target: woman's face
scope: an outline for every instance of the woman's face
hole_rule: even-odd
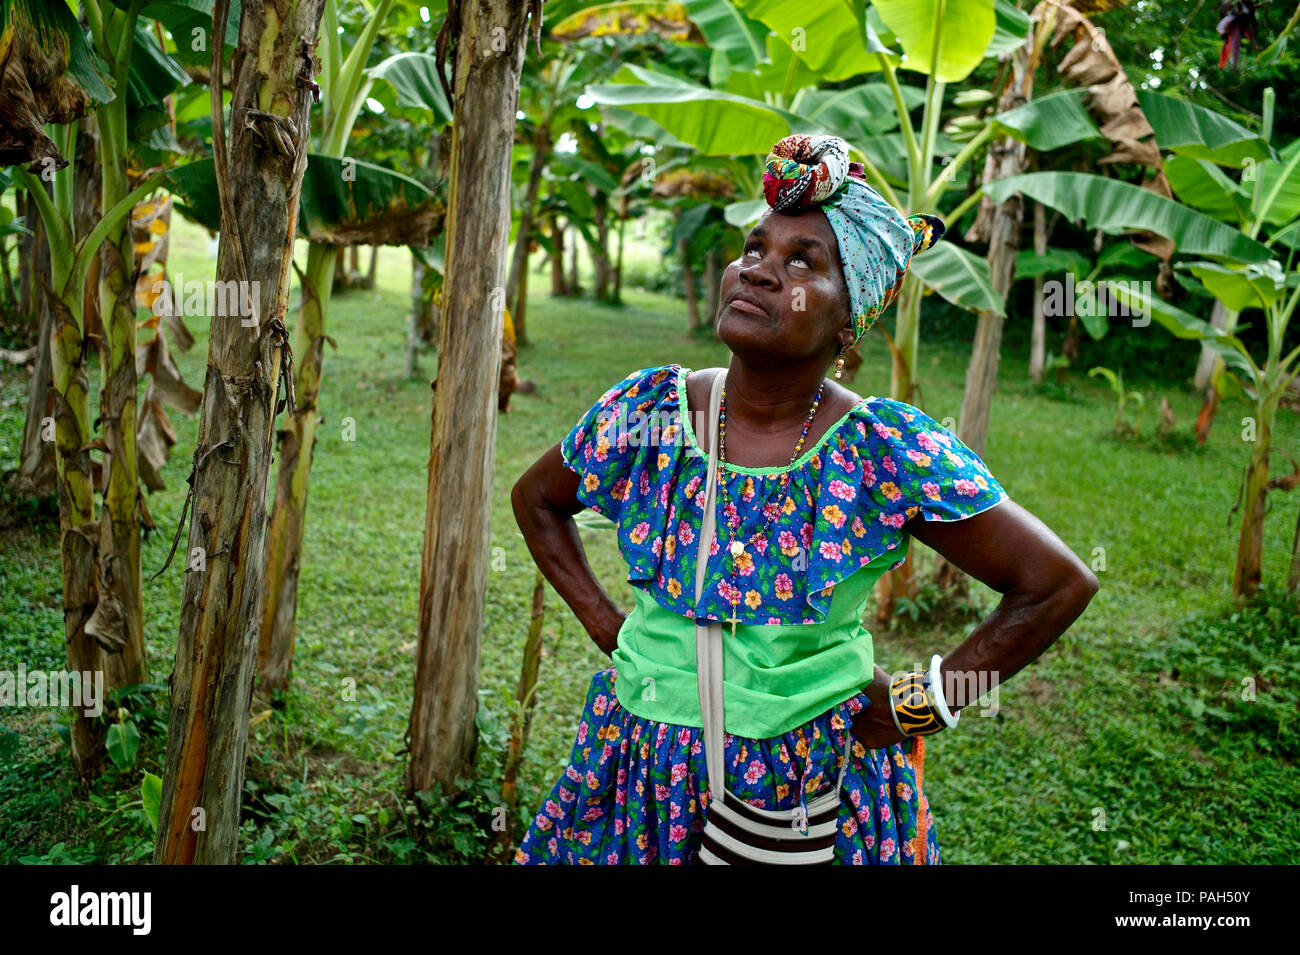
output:
[[[803,359],[838,350],[854,341],[849,321],[849,302],[836,237],[824,213],[818,208],[805,208],[794,214],[767,212],[747,235],[741,256],[726,267],[722,277],[717,320],[717,336],[734,352],[759,352],[770,356]]]

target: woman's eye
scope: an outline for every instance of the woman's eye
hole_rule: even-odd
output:
[[[797,254],[791,257],[788,261],[792,262],[797,261],[802,263],[804,267],[811,268],[811,263],[809,259],[801,254]],[[759,253],[759,247],[755,246],[750,246],[744,249],[742,257],[750,255],[752,253]]]

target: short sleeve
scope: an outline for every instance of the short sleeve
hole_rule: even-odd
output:
[[[655,366],[635,371],[606,391],[578,421],[562,441],[560,447],[564,464],[581,478],[576,495],[579,501],[592,510],[618,522],[626,504],[646,494],[659,455],[646,454],[651,442],[641,437],[657,416],[651,413],[664,409],[666,396],[676,397],[673,389],[675,366]],[[654,435],[655,441],[672,435]]]
[[[891,399],[875,398],[872,409],[894,452],[886,466],[892,466],[892,472],[883,476],[894,487],[885,489],[886,497],[893,503],[892,512],[905,521],[920,512],[926,521],[958,521],[990,509],[1008,498],[1007,493],[978,454],[926,413],[907,403]]]

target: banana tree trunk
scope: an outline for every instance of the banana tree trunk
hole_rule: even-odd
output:
[[[105,685],[119,688],[148,680],[144,646],[140,530],[141,516],[137,441],[136,288],[134,239],[129,215],[109,233],[99,251],[98,309],[104,333],[99,348],[102,372],[100,411],[102,438],[106,448],[106,474],[98,588],[99,607],[88,629],[105,648]],[[98,140],[102,189],[100,196],[101,208],[111,209],[131,191],[127,168],[127,117],[125,100],[120,98],[98,111]]]
[[[1266,499],[1268,491],[1271,436],[1277,401],[1275,397],[1266,401],[1258,408],[1255,438],[1246,472],[1244,495],[1241,501],[1242,514],[1233,582],[1233,594],[1239,601],[1255,596],[1261,582],[1263,537]]]
[[[96,573],[99,562],[100,532],[94,509],[93,466],[90,453],[89,386],[81,326],[76,313],[81,306],[82,290],[69,288],[66,301],[50,296],[50,306],[53,313],[51,364],[57,476],[59,500],[63,603],[68,670],[93,671],[102,670],[102,651],[86,628],[97,605]],[[84,780],[96,775],[104,756],[104,730],[74,706],[70,737],[74,771]]]
[[[1219,355],[1203,343],[1193,383],[1195,390],[1202,391],[1208,387],[1217,364],[1222,360]],[[1216,299],[1211,311],[1210,324],[1215,328],[1230,333],[1235,327],[1238,313],[1227,308],[1224,303]]]
[[[594,276],[595,296],[598,301],[605,302],[609,300],[610,266],[608,251],[608,220],[607,197],[598,192],[595,196],[594,222],[597,242],[589,247],[592,260]]]
[[[512,326],[515,340],[511,343],[510,354],[512,358],[517,356],[517,348],[528,341],[526,334],[527,290],[529,278],[527,268],[523,268],[518,281],[518,301],[516,311],[512,313]],[[505,352],[503,354],[502,382],[504,386],[507,376],[505,366]],[[508,400],[508,395],[502,395],[499,407],[504,411]]]
[[[44,498],[55,494],[57,481],[52,424],[53,395],[51,389],[51,342],[53,327],[53,313],[43,292],[40,297],[40,323],[36,341],[37,351],[33,376],[28,387],[27,413],[20,455],[19,468],[10,481],[10,490],[14,495]],[[41,280],[49,283],[48,265],[40,274]],[[44,252],[47,264],[49,252],[46,246]]]
[[[37,331],[42,320],[41,309],[43,301],[40,276],[44,276],[44,281],[50,281],[48,244],[45,239],[43,221],[37,211],[35,204],[23,189],[16,192],[17,214],[23,216],[29,234],[19,237],[20,260],[26,267],[19,269],[18,300],[17,304],[18,312],[33,332]]]
[[[193,506],[175,666],[171,678],[170,716],[154,860],[155,864],[231,864],[236,861],[250,702],[257,661],[258,630],[262,616],[266,502],[277,400],[290,354],[282,317],[287,304],[294,235],[309,138],[312,79],[320,69],[314,51],[325,0],[267,0],[243,5],[237,49],[232,57],[229,148],[227,152],[219,81],[213,89],[214,140],[222,208],[217,279],[258,283],[260,313],[253,328],[237,317],[213,318],[201,416],[191,479]],[[213,13],[213,77],[220,76],[226,0],[217,0]]]
[[[412,253],[412,279],[407,341],[406,372],[407,377],[414,377],[419,373],[418,362],[419,350],[422,342],[428,339],[427,327],[430,322],[432,303],[430,297],[424,293],[423,282],[425,267],[422,261]]]
[[[621,294],[624,254],[624,246],[626,218],[620,218],[618,225],[617,257],[613,273],[613,291],[612,300],[614,304],[622,304]]]
[[[1195,431],[1198,443],[1204,444],[1208,439],[1216,415],[1219,396],[1214,384],[1214,377],[1223,366],[1223,359],[1202,345],[1202,353],[1195,377],[1196,386],[1205,393],[1205,398],[1196,420]],[[1239,313],[1228,308],[1221,302],[1216,299],[1211,314],[1211,324],[1215,327],[1230,333],[1234,331]]]
[[[328,305],[337,261],[334,246],[313,242],[309,247],[300,308],[293,338],[295,407],[279,434],[279,463],[274,504],[267,533],[266,554],[266,598],[259,638],[259,691],[267,693],[288,687],[296,635],[296,608],[311,463],[318,420],[317,405],[319,395]]]
[[[529,629],[524,651],[520,677],[515,696],[516,710],[504,763],[501,795],[506,811],[506,825],[498,835],[497,842],[503,861],[508,860],[514,839],[513,826],[514,814],[518,801],[518,777],[529,735],[534,710],[543,644],[542,630],[545,618],[545,578],[538,569],[534,581]]]
[[[481,0],[476,4],[457,4],[443,28],[457,45],[444,295],[437,386],[434,398],[425,531],[421,570],[415,690],[409,725],[410,754],[406,782],[407,791],[425,790],[438,782],[445,792],[457,789],[456,780],[472,763],[477,741],[475,727],[484,594],[489,555],[489,513],[492,496],[497,417],[495,386],[501,354],[505,304],[491,291],[504,283],[510,216],[510,157],[528,21],[540,29],[540,1]]]
[[[1046,361],[1045,283],[1044,276],[1040,274],[1034,277],[1033,306],[1029,373],[1030,381],[1035,384],[1041,383]],[[1042,203],[1033,202],[1033,234],[1034,250],[1039,255],[1045,255],[1047,246],[1046,223],[1046,208]]]
[[[914,371],[919,341],[919,327],[922,290],[919,279],[908,273],[899,294],[896,307],[897,315],[893,342],[891,368],[891,396],[898,400],[914,404]]]
[[[570,248],[571,252],[570,259],[570,277],[568,288],[568,295],[578,296],[582,294],[579,272],[579,251],[578,232],[575,228]]]
[[[705,313],[710,323],[716,324],[718,316],[720,289],[720,262],[721,254],[715,245],[706,252],[704,273],[705,295]]]
[[[550,221],[550,232],[553,244],[553,249],[550,259],[551,263],[552,297],[567,297],[568,291],[564,268],[564,252],[565,246],[564,239],[567,228],[560,228],[558,217],[552,217]]]
[[[101,249],[101,308],[105,337],[100,347],[103,382],[100,393],[101,432],[106,448],[106,477],[99,584],[100,609],[91,630],[105,647],[118,648],[105,653],[105,686],[122,687],[147,681],[148,675],[144,646],[140,532],[141,516],[136,422],[138,389],[135,355],[136,322],[133,238],[126,222],[120,234],[109,235]],[[109,189],[106,181],[105,202],[111,208],[128,190]]]
[[[521,304],[522,294],[519,290],[521,275],[527,264],[528,252],[532,239],[534,215],[541,179],[552,148],[549,129],[539,122],[534,134],[531,166],[512,258],[506,288],[506,300],[516,318],[517,343],[521,346],[528,344],[522,321],[518,317],[522,311]]]
[[[694,332],[701,328],[701,319],[699,309],[698,295],[694,278],[694,274],[689,258],[689,246],[686,238],[679,238],[677,244],[677,252],[679,258],[688,317],[688,327],[690,331]],[[677,215],[680,219],[680,209]]]
[[[89,388],[84,331],[85,278],[76,268],[73,221],[76,165],[56,175],[51,196],[42,182],[25,170],[18,173],[28,190],[29,200],[42,215],[50,258],[49,280],[41,276],[42,293],[51,314],[49,352],[56,484],[59,501],[61,575],[63,583],[64,638],[69,671],[102,671],[102,651],[87,628],[96,608],[100,529],[94,510],[94,466],[90,452]],[[97,774],[104,757],[104,730],[100,723],[85,716],[83,707],[72,707],[70,743],[74,772],[85,781]],[[77,141],[77,123],[73,122],[59,131],[60,151],[66,155]]]

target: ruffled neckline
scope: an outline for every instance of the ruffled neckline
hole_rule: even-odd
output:
[[[856,414],[866,409],[876,396],[867,396],[861,398],[832,425],[820,438],[793,463],[783,466],[759,467],[748,467],[725,463],[722,467],[727,471],[745,475],[762,476],[797,471],[808,465],[852,418]],[[694,454],[707,458],[696,437],[692,423],[686,384],[687,377],[694,369],[674,363],[674,386],[678,396],[683,431],[686,442]]]

